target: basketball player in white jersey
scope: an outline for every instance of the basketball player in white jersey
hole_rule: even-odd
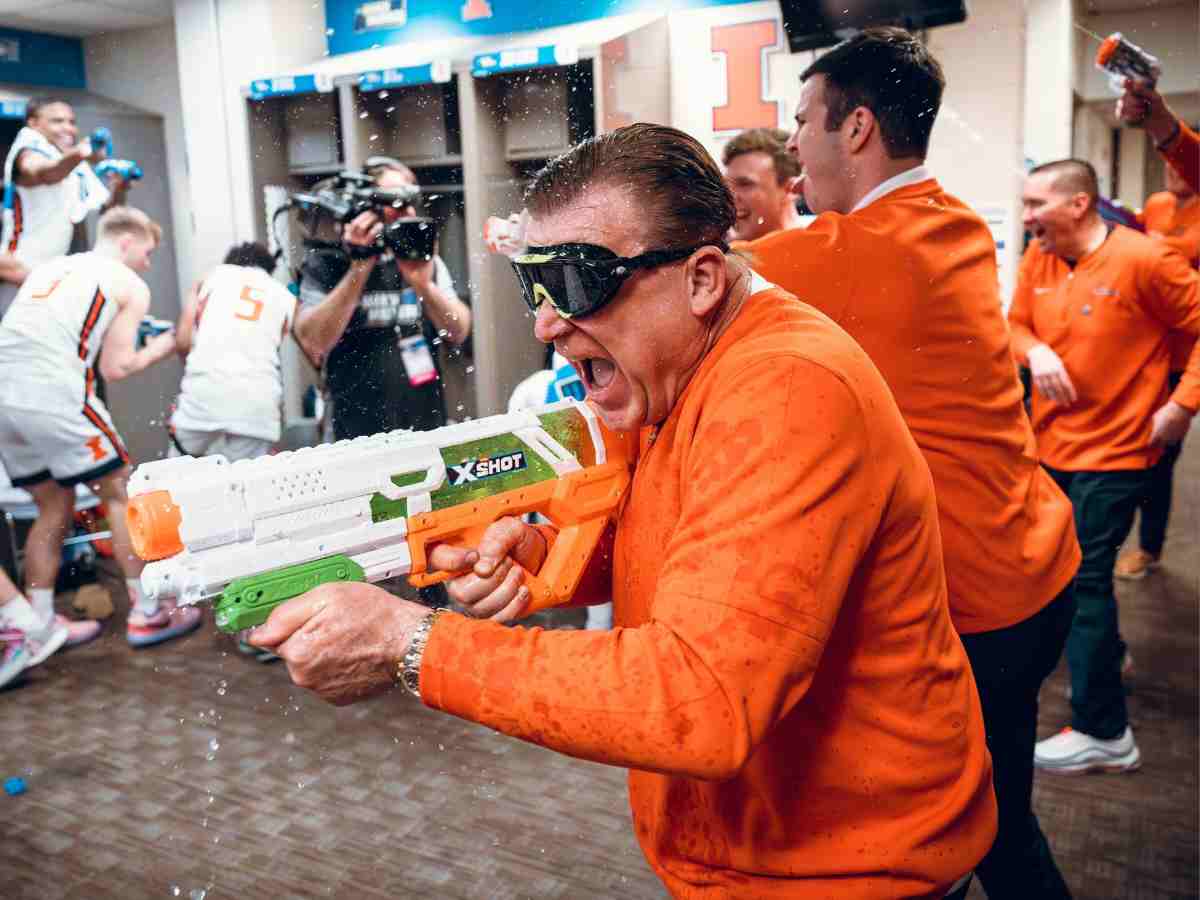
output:
[[[176,330],[176,347],[187,363],[175,411],[171,419],[171,455],[224,455],[230,462],[257,457],[269,452],[280,436],[283,388],[279,348],[292,327],[297,298],[270,275],[275,267],[275,258],[262,244],[248,243],[232,247],[222,265],[215,267],[188,297]]]
[[[92,146],[89,140],[80,141],[72,107],[62,99],[48,97],[31,100],[26,109],[26,124],[17,135],[5,161],[4,179],[8,186],[0,249],[15,256],[30,269],[70,252],[76,227],[91,211],[122,204],[129,183],[114,174],[105,185],[93,172],[90,164],[104,159],[104,148]],[[0,285],[0,317],[16,292],[10,284]]]
[[[123,572],[132,604],[126,636],[135,647],[155,644],[190,631],[200,624],[201,612],[192,607],[174,612],[143,597],[138,578],[143,565],[132,553],[125,517],[129,457],[105,407],[94,391],[98,355],[100,374],[108,383],[126,378],[173,354],[176,344],[171,332],[150,339],[142,350],[135,347],[137,329],[150,304],[150,290],[137,273],[149,270],[150,257],[161,236],[160,228],[141,211],[119,206],[100,217],[97,243],[93,252],[58,258],[33,270],[0,325],[0,454],[14,484],[31,492],[39,511],[26,542],[26,574],[29,604],[16,597],[0,610],[8,622],[25,631],[54,622],[53,590],[61,558],[61,541],[73,517],[76,484],[85,484],[106,503],[116,558]],[[69,622],[61,616],[56,621],[71,628],[68,645],[89,640],[100,632],[98,622]]]

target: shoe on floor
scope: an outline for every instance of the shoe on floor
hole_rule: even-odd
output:
[[[127,622],[127,640],[130,645],[136,648],[151,646],[183,636],[193,631],[200,626],[203,618],[202,610],[195,606],[189,605],[177,608],[172,606],[164,605],[159,608],[157,612],[149,616],[134,611],[130,612]]]
[[[1139,549],[1129,551],[1119,557],[1114,567],[1113,573],[1115,577],[1128,580],[1137,580],[1146,577],[1150,571],[1159,567],[1160,563],[1160,558],[1149,553],[1139,548]]]
[[[0,688],[4,687],[16,678],[27,668],[30,657],[24,632],[13,629],[6,629],[0,632]]]
[[[1057,774],[1082,774],[1094,771],[1119,773],[1133,771],[1140,767],[1140,753],[1129,727],[1117,739],[1105,740],[1094,737],[1067,727],[1056,735],[1038,742],[1035,746],[1034,764],[1041,771]]]
[[[42,663],[50,656],[65,645],[70,635],[68,628],[59,622],[57,616],[37,631],[24,631],[29,658],[25,668],[31,668]]]
[[[63,647],[68,648],[76,647],[94,640],[100,635],[102,628],[99,622],[91,619],[77,620],[71,620],[60,614],[56,614],[55,620],[58,625],[66,628],[68,633]]]

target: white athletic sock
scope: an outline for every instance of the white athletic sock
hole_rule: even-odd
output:
[[[137,613],[146,616],[153,616],[159,609],[157,600],[147,599],[142,590],[140,579],[136,578],[129,578],[125,580],[132,607]]]
[[[17,594],[0,607],[0,614],[7,623],[20,630],[29,633],[41,632],[43,623],[28,600],[21,594]]]
[[[46,624],[54,620],[54,588],[32,588],[29,592],[29,600],[35,613],[39,618],[41,623]]]

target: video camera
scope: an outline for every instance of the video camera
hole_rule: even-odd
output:
[[[311,231],[313,223],[321,217],[327,217],[342,226],[365,212],[374,211],[382,217],[389,210],[401,211],[414,205],[420,199],[420,187],[413,185],[391,188],[380,188],[370,174],[344,170],[334,177],[332,184],[313,192],[297,192],[290,195],[288,203],[279,211],[294,209],[300,213],[302,224]],[[413,260],[432,259],[438,234],[435,220],[419,216],[407,216],[386,223],[377,242],[373,246],[347,248],[352,256],[360,258],[379,255],[389,249],[398,259]]]

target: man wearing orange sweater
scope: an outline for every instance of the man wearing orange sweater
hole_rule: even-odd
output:
[[[1038,743],[1034,763],[1045,771],[1070,773],[1092,769],[1123,771],[1139,767],[1140,754],[1129,725],[1120,671],[1125,648],[1119,636],[1113,573],[1115,553],[1129,533],[1137,503],[1164,445],[1182,439],[1200,402],[1200,353],[1193,348],[1179,386],[1168,397],[1169,331],[1200,336],[1200,280],[1181,255],[1159,242],[1128,228],[1109,228],[1097,212],[1096,171],[1084,161],[1064,160],[1037,167],[1027,177],[1023,192],[1023,222],[1034,237],[1021,263],[1009,319],[1017,358],[1031,369],[1033,384],[1033,421],[1043,462],[1072,500],[1083,559],[1076,581],[1077,610],[1067,645],[1072,691],[1072,727]]]
[[[1165,444],[1162,455],[1151,471],[1149,484],[1140,504],[1139,546],[1119,557],[1114,570],[1116,577],[1139,580],[1159,565],[1168,525],[1173,489],[1173,470],[1182,450],[1182,441]],[[1194,268],[1200,267],[1200,197],[1174,167],[1166,166],[1166,190],[1153,194],[1148,199],[1139,219],[1147,234],[1181,253]],[[1186,334],[1172,333],[1169,337],[1170,367],[1168,391],[1177,389],[1195,341]]]
[[[627,767],[635,831],[647,858],[674,896],[684,898],[872,898],[964,896],[968,874],[994,840],[996,812],[980,708],[969,666],[948,614],[932,480],[883,380],[860,348],[828,318],[756,276],[722,242],[734,219],[734,202],[715,163],[695,140],[671,128],[640,123],[591,139],[540,172],[527,193],[529,254],[513,259],[526,301],[536,313],[535,334],[575,364],[593,406],[611,429],[638,431],[640,456],[608,550],[596,553],[576,600],[614,600],[615,627],[610,633],[513,628],[403,602],[370,585],[329,585],[280,606],[252,640],[283,655],[293,679],[333,702],[348,702],[390,688],[397,666],[425,704],[580,758]],[[450,584],[451,596],[475,616],[516,616],[528,601],[522,570],[537,571],[553,537],[509,517],[490,527],[477,550],[436,546],[430,563],[462,574]]]
[[[919,40],[901,29],[870,29],[830,50],[805,71],[790,148],[804,168],[803,191],[818,218],[803,231],[780,232],[746,246],[757,272],[831,316],[864,347],[885,378],[934,478],[944,548],[950,611],[968,653],[981,697],[1000,813],[998,841],[976,871],[990,896],[1069,897],[1031,806],[1039,688],[1059,660],[1074,611],[1070,585],[1080,560],[1069,501],[1037,463],[1035,440],[1024,409],[999,296],[994,240],[982,218],[944,190],[923,164],[944,84],[941,67]]]

